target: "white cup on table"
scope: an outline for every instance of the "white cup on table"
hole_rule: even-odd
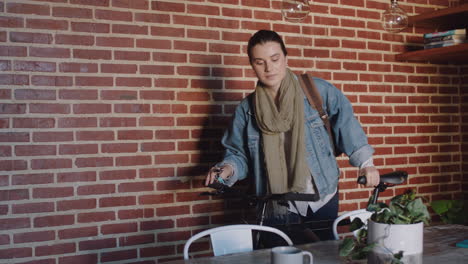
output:
[[[304,259],[303,256],[308,256],[309,260],[309,262],[305,262],[307,264],[313,264],[313,256],[310,252],[306,251],[304,251],[295,247],[289,246],[280,246],[282,247],[278,247],[272,248],[271,253],[271,263],[274,264],[304,264]]]

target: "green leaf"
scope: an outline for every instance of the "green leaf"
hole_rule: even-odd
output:
[[[350,231],[352,231],[352,232],[361,228],[365,225],[364,224],[360,218],[356,217],[357,218],[354,218],[350,225]]]
[[[356,245],[354,239],[348,237],[343,240],[343,241],[339,246],[339,254],[342,258],[343,257],[349,256],[354,249]]]
[[[430,219],[430,215],[425,204],[423,203],[421,198],[419,198],[415,200],[410,202],[407,207],[409,211],[412,216],[419,216],[419,218],[417,221],[417,222],[421,221],[422,221],[425,219]],[[414,223],[416,222],[416,221],[411,222]]]
[[[449,200],[437,200],[439,201],[434,201],[430,204],[435,213],[439,215],[446,213],[452,206],[452,202]]]

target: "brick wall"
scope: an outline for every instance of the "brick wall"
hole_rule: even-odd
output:
[[[461,116],[462,114],[461,123],[461,139],[462,145],[461,143],[462,153],[462,169],[461,173],[462,177],[462,188],[464,200],[468,200],[468,124],[468,68],[466,67],[461,69],[461,76],[462,76],[460,97],[461,99]]]
[[[394,55],[404,50],[403,42],[417,39],[424,31],[410,29],[403,34],[391,35],[382,31],[379,24],[380,14],[390,1],[384,0],[365,1],[325,0],[312,1],[313,12],[305,22],[297,24],[282,21],[279,9],[280,1],[254,0],[170,0],[162,1],[135,0],[0,0],[0,263],[159,263],[180,257],[185,240],[198,231],[238,219],[239,207],[231,203],[228,209],[221,200],[200,197],[204,171],[222,155],[219,141],[230,115],[240,99],[251,92],[256,82],[245,55],[246,42],[251,34],[261,28],[274,29],[283,36],[289,49],[289,65],[297,72],[307,71],[331,81],[347,95],[377,151],[374,161],[384,172],[405,168],[411,175],[409,184],[398,189],[412,187],[429,200],[460,197],[467,188],[467,69],[460,66],[394,62]],[[356,172],[340,157],[343,170],[340,186],[341,211],[361,208],[367,200],[370,190],[356,187]],[[413,14],[451,5],[448,0],[400,1],[408,12]],[[193,249],[203,252],[210,246],[205,242]],[[394,195],[393,189],[383,197]]]

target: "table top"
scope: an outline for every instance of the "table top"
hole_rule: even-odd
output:
[[[438,226],[429,226],[424,228],[424,246],[422,260],[424,264],[429,264],[468,263],[468,248],[456,248],[455,243],[468,239],[468,226],[456,225],[440,225]],[[249,252],[233,254],[224,256],[196,258],[189,260],[179,260],[168,262],[167,264],[244,264],[252,263],[257,264],[270,264],[270,253],[271,249],[262,249]],[[312,253],[314,257],[314,263],[325,264],[347,263],[338,256],[338,248],[341,241],[336,239],[335,241],[325,241],[301,245],[296,245],[296,247],[306,250]]]

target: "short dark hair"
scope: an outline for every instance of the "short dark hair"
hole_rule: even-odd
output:
[[[279,43],[283,52],[285,56],[287,55],[287,51],[284,43],[282,39],[275,31],[267,30],[259,30],[249,39],[247,49],[249,60],[250,62],[252,59],[252,48],[258,44],[263,44],[270,41]]]

